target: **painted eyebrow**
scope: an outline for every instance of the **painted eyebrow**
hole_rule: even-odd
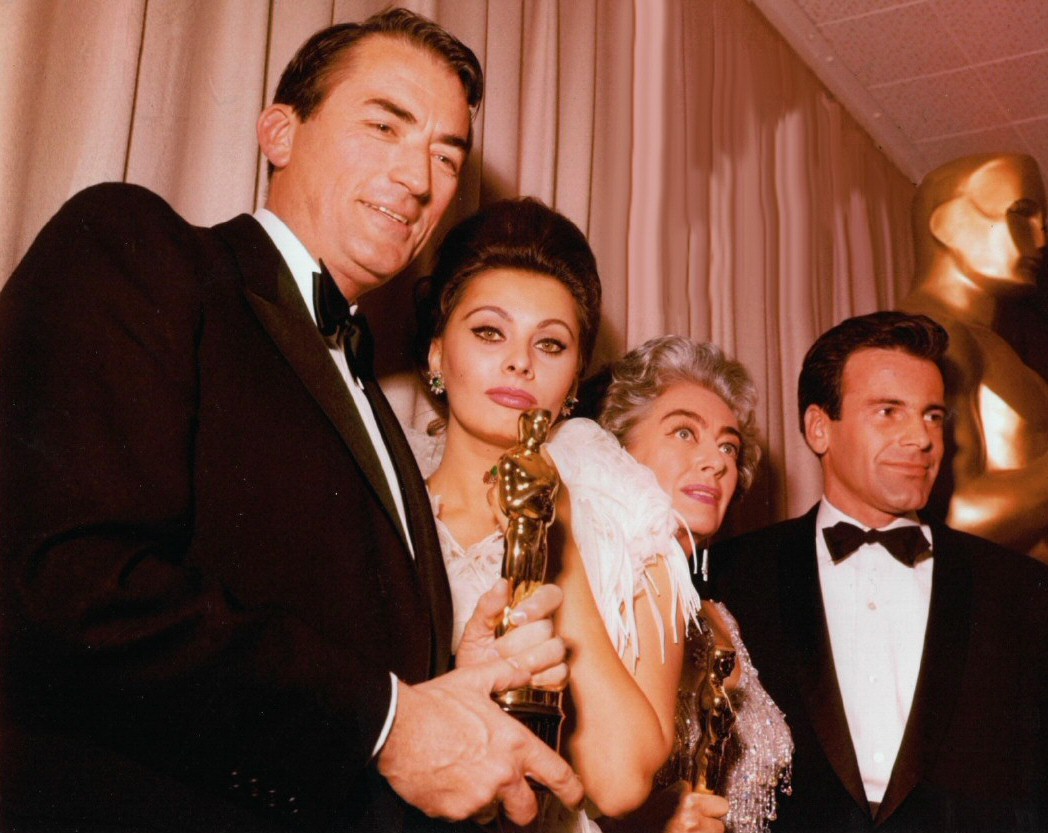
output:
[[[496,305],[484,305],[473,309],[464,315],[464,320],[482,312],[487,311],[491,312],[508,321],[513,319],[506,310]],[[561,319],[555,318],[550,318],[539,322],[536,326],[536,329],[553,325],[559,325],[567,329],[569,333],[574,334],[571,328],[566,322]]]
[[[688,409],[676,409],[669,412],[662,417],[661,422],[665,422],[674,418],[684,417],[693,420],[698,423],[704,428],[708,429],[709,425],[706,419],[696,412]],[[726,426],[721,427],[721,434],[726,433],[733,436],[738,439],[741,444],[742,438],[741,431],[731,426]]]
[[[708,428],[708,424],[705,418],[691,410],[681,408],[665,413],[660,421],[665,422],[677,418],[682,417],[694,420],[705,428]]]
[[[410,111],[388,99],[382,98],[372,98],[367,100],[365,104],[376,106],[392,115],[406,124],[415,125],[418,121],[416,116]],[[452,146],[468,152],[469,146],[466,138],[453,134],[443,134],[437,137],[438,142]]]

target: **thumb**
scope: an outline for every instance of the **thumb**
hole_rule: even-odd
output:
[[[502,618],[505,607],[511,603],[509,583],[505,578],[500,578],[497,582],[479,598],[474,613],[467,626],[482,627],[488,632],[493,631]]]
[[[499,579],[494,586],[480,597],[473,613],[465,626],[457,654],[462,666],[475,664],[476,662],[499,657],[498,651],[495,647],[495,633],[506,606],[510,602],[509,584],[505,579]]]

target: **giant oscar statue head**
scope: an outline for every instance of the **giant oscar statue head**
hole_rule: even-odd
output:
[[[915,289],[901,306],[905,311],[926,314],[940,322],[950,332],[947,387],[953,421],[952,462],[948,460],[933,502],[952,525],[1048,560],[1048,382],[1025,363],[1001,332],[1003,311],[1034,292],[1045,245],[1045,191],[1038,165],[1028,155],[1002,154],[965,157],[946,164],[925,176],[915,197],[913,214],[917,272]]]

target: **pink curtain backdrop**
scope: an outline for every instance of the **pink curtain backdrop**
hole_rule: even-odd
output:
[[[494,197],[536,195],[572,218],[589,235],[602,270],[606,300],[597,364],[654,335],[671,332],[716,341],[752,369],[761,394],[759,418],[768,453],[754,489],[731,522],[736,532],[805,510],[819,495],[818,467],[797,431],[795,388],[800,361],[817,334],[846,316],[893,306],[910,289],[913,263],[908,207],[914,190],[747,0],[407,0],[403,4],[437,20],[475,49],[487,72],[487,96],[476,123],[476,143],[449,224]],[[4,0],[0,17],[0,132],[5,150],[0,163],[0,276],[7,277],[45,220],[74,192],[98,181],[125,180],[153,188],[192,221],[207,225],[255,208],[264,197],[265,179],[253,125],[291,54],[310,33],[333,22],[360,19],[389,5],[379,0]],[[425,422],[424,404],[410,375],[409,276],[366,299],[381,340],[388,387],[401,411]]]

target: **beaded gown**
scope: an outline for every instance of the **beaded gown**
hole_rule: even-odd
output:
[[[726,828],[731,833],[768,833],[770,822],[776,818],[776,788],[789,795],[793,741],[783,714],[760,684],[757,671],[742,640],[737,622],[722,603],[705,600],[702,605],[716,608],[727,628],[740,672],[738,684],[728,695],[736,718],[725,749],[725,794],[729,804],[729,812],[725,820]],[[673,788],[687,770],[687,757],[693,755],[701,739],[701,725],[697,692],[682,688],[678,693],[676,724],[677,736],[673,754],[656,778],[656,790]],[[705,668],[710,642],[703,633],[696,631],[689,634],[684,661],[696,668]],[[672,814],[673,802],[666,802],[665,819]],[[693,678],[701,678],[701,674],[691,674]]]

